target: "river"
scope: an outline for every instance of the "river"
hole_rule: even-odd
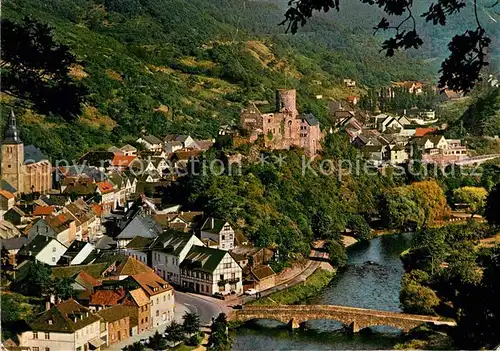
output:
[[[310,304],[331,304],[394,311],[400,311],[399,304],[399,291],[403,268],[399,256],[401,252],[410,247],[411,241],[411,233],[406,233],[378,237],[366,243],[355,245],[348,249],[349,258],[347,267],[339,272],[329,285],[321,294],[306,302]],[[234,340],[233,350],[301,350],[390,349],[399,341],[399,332],[389,327],[377,327],[357,334],[351,335],[342,331],[340,323],[323,320],[307,322],[305,330],[291,332],[278,322],[263,320],[256,323],[250,328],[239,328],[232,336]]]

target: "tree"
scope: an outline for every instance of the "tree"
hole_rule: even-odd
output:
[[[148,347],[154,350],[162,350],[166,348],[166,342],[162,335],[157,331],[149,338],[149,342]]]
[[[329,259],[332,265],[336,267],[344,267],[347,263],[347,255],[344,246],[336,240],[331,240],[328,245],[328,249]]]
[[[402,287],[400,293],[400,302],[404,312],[418,314],[434,314],[434,308],[439,305],[440,301],[435,292],[430,288],[423,285],[423,283],[428,283],[429,279],[429,276],[425,271],[415,270],[409,273],[405,273],[402,279]]]
[[[145,349],[144,345],[143,345],[138,341],[134,343],[123,348],[122,351],[144,351]]]
[[[208,341],[209,349],[213,350],[222,351],[226,351],[230,350],[232,345],[232,341],[228,333],[228,327],[227,318],[224,313],[220,313],[211,326],[211,334]]]
[[[439,0],[431,3],[427,11],[420,14],[427,22],[431,22],[435,25],[445,26],[450,18],[467,6],[473,7],[475,23],[475,28],[467,29],[464,33],[454,36],[448,45],[450,55],[441,65],[441,76],[438,86],[459,91],[469,92],[475,85],[480,76],[481,69],[488,65],[487,50],[491,42],[479,19],[477,0],[472,1],[469,5],[466,1],[456,0]],[[391,31],[395,34],[382,43],[382,50],[388,56],[392,56],[400,49],[420,48],[424,42],[417,32],[415,16],[418,10],[414,6],[415,0],[360,0],[361,2],[381,7],[389,18],[383,17],[375,27],[375,33],[380,30],[385,31]],[[304,26],[313,15],[314,11],[322,11],[326,12],[332,9],[340,11],[340,0],[293,0],[289,2],[290,7],[285,14],[285,19],[281,24],[286,26],[293,34],[298,31],[299,25]],[[489,8],[490,10],[499,5],[500,1],[495,1]]]
[[[199,332],[200,326],[200,320],[198,315],[194,312],[186,312],[183,317],[183,322],[182,326],[184,330],[184,332],[190,335],[194,334]]]
[[[368,225],[366,221],[362,216],[358,215],[351,215],[347,224],[348,228],[352,230],[357,238],[361,240],[368,240],[372,238],[373,236],[370,226]]]
[[[72,120],[81,112],[81,104],[86,93],[86,89],[79,83],[72,80],[69,75],[70,66],[77,63],[76,59],[67,46],[58,44],[53,38],[50,27],[30,18],[26,17],[23,22],[19,24],[7,19],[1,19],[1,35],[2,59],[0,65],[2,72],[2,91],[17,98],[30,100],[38,110],[44,113],[53,113]]]
[[[14,290],[26,296],[43,297],[47,297],[51,295],[52,289],[51,271],[50,267],[42,263],[36,262],[28,262],[26,269],[26,275],[24,279],[14,285]]]
[[[468,211],[473,215],[478,213],[482,213],[484,209],[486,197],[488,193],[485,188],[479,187],[466,186],[453,190],[453,198],[456,203],[463,203],[468,205]]]
[[[485,216],[488,221],[491,225],[500,226],[500,184],[499,182],[495,187],[494,186],[488,195],[486,202],[485,211]]]
[[[175,321],[172,321],[171,323],[165,330],[167,334],[166,339],[176,344],[184,340],[184,330],[183,326]]]
[[[52,285],[52,292],[58,301],[61,301],[66,300],[72,297],[73,297],[74,292],[73,285],[73,281],[71,278],[67,277],[63,277],[61,278],[57,278],[53,280]]]

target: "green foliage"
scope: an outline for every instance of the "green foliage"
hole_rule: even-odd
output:
[[[51,113],[60,115],[68,119],[74,119],[81,111],[81,103],[86,92],[82,85],[72,80],[68,73],[71,65],[76,64],[76,59],[67,46],[61,45],[54,40],[50,29],[47,25],[26,17],[22,23],[18,24],[8,19],[3,18],[1,23],[2,33],[1,37],[2,57],[2,63],[1,67],[3,91],[18,98],[27,100],[34,104],[35,108],[45,114]]]
[[[467,204],[469,212],[473,214],[479,213],[479,215],[483,211],[485,204],[486,197],[488,193],[485,188],[477,187],[461,187],[453,191],[453,196],[456,203],[463,203]]]
[[[437,182],[433,180],[416,182],[406,186],[395,188],[385,193],[383,196],[381,212],[383,221],[389,228],[404,228],[409,225],[413,225],[420,228],[426,224],[431,223],[444,216],[448,213],[448,208],[445,196],[443,190]]]
[[[156,329],[156,332],[149,338],[149,342],[148,347],[154,350],[166,349],[166,342],[162,335]],[[167,329],[171,327],[167,326],[166,330],[168,333]],[[170,337],[170,334],[167,336]],[[176,337],[175,335],[174,333],[174,337]],[[172,322],[175,323],[175,322],[176,321]]]
[[[198,333],[200,328],[200,323],[199,316],[194,312],[186,312],[183,317],[183,322],[182,327],[183,325],[184,332],[191,335],[192,334]]]
[[[145,346],[143,345],[138,341],[136,342],[134,342],[134,343],[123,348],[122,351],[143,351],[145,350]]]
[[[401,306],[404,312],[418,314],[434,314],[434,308],[439,305],[440,301],[435,292],[430,288],[421,284],[428,282],[429,276],[423,271],[415,270],[410,273],[405,273],[403,276],[401,285],[400,298]]]
[[[500,226],[500,183],[498,183],[490,192],[487,198],[485,210],[485,216],[489,223],[492,225]]]
[[[334,267],[344,267],[347,263],[347,256],[346,251],[343,245],[337,241],[333,240],[328,242],[328,249],[329,259],[331,263]]]
[[[352,93],[339,84],[347,76],[357,80],[359,86],[379,87],[390,84],[391,80],[426,79],[432,77],[429,65],[419,60],[402,55],[386,60],[378,51],[379,39],[370,36],[371,30],[353,10],[349,20],[317,20],[317,29],[308,36],[283,36],[283,29],[275,25],[282,20],[283,10],[279,4],[270,2],[247,3],[244,9],[237,0],[225,0],[217,4],[203,0],[143,1],[108,0],[55,1],[48,3],[38,0],[25,0],[22,4],[14,1],[6,2],[2,13],[4,19],[18,23],[27,15],[53,27],[55,45],[67,46],[80,63],[71,69],[71,81],[61,80],[60,86],[68,89],[57,89],[59,100],[48,113],[33,119],[31,110],[24,99],[2,101],[4,111],[11,107],[16,108],[24,141],[38,146],[53,159],[77,159],[85,151],[104,145],[130,143],[141,129],[160,136],[170,133],[189,133],[198,138],[216,137],[219,124],[228,124],[235,119],[247,100],[274,100],[274,90],[285,86],[299,89],[299,110],[315,113],[324,126],[329,124],[326,101],[314,99],[319,93],[329,98],[344,98]],[[83,86],[88,92],[78,118],[69,123],[60,118],[67,104],[74,101],[69,94],[75,86]],[[169,107],[168,114],[155,110],[161,105]],[[312,79],[320,81],[321,85],[311,84]]]
[[[471,348],[490,347],[500,342],[498,334],[490,330],[497,330],[500,325],[500,311],[494,297],[499,293],[499,289],[497,275],[500,269],[499,260],[499,248],[477,250],[478,240],[496,233],[486,224],[472,221],[466,224],[451,225],[434,229],[427,229],[418,233],[415,237],[413,247],[402,256],[406,272],[403,278],[400,294],[401,304],[405,311],[409,311],[424,313],[438,312],[438,303],[440,309],[447,307],[457,321],[458,325],[452,335],[462,348]]]
[[[46,297],[50,295],[53,289],[53,283],[51,277],[51,270],[49,266],[42,263],[30,261],[25,268],[26,272],[24,279],[14,284],[13,290],[25,296],[42,297]]]
[[[487,88],[476,92],[468,103],[468,107],[458,120],[453,123],[448,133],[453,136],[491,136],[500,135],[500,88]]]
[[[39,301],[34,301],[20,294],[12,293],[3,293],[1,296],[2,307],[1,312],[2,334],[2,340],[5,340],[9,338],[17,339],[17,333],[22,332],[26,326],[25,322],[30,320],[36,316],[40,309],[35,303],[39,303]]]
[[[303,303],[306,300],[316,295],[327,286],[336,273],[321,269],[317,270],[302,283],[272,294],[266,297],[251,301],[247,304],[254,305],[265,305],[267,306],[275,304],[290,305]]]
[[[209,350],[220,351],[226,351],[230,350],[232,345],[232,341],[228,333],[228,324],[226,315],[224,313],[220,313],[211,326],[211,334],[208,341]]]
[[[347,227],[353,231],[356,238],[363,241],[371,239],[373,236],[373,234],[370,227],[366,221],[362,216],[358,215],[351,215],[347,223]]]
[[[167,334],[166,339],[176,344],[184,340],[184,333],[185,331],[183,325],[180,324],[175,321],[173,321],[166,327],[165,331]],[[163,348],[165,347],[160,347]]]
[[[54,296],[61,301],[66,300],[72,297],[73,297],[74,293],[73,285],[73,280],[69,277],[65,277],[61,278],[57,278],[52,281],[52,287],[51,289]]]

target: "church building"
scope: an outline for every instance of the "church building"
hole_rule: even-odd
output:
[[[17,194],[38,192],[41,193],[48,193],[52,187],[52,167],[50,162],[39,149],[32,145],[25,147],[20,138],[15,116],[13,111],[11,111],[7,126],[1,146],[1,179],[7,182],[17,190]]]

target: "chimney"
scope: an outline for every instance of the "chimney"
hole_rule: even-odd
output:
[[[50,301],[46,301],[45,304],[45,309],[46,311],[50,310],[51,306],[51,305]]]

